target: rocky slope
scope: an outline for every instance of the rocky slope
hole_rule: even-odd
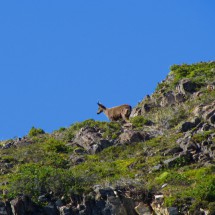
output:
[[[189,65],[173,65],[167,78],[158,84],[157,88],[153,94],[147,96],[133,109],[130,120],[131,124],[101,122],[90,120],[74,124],[67,128],[61,128],[51,134],[45,133],[42,129],[32,128],[27,136],[21,138],[0,142],[0,215],[15,214],[19,215],[30,214],[40,215],[44,214],[51,215],[59,214],[64,215],[74,214],[99,215],[141,215],[162,214],[166,215],[185,214],[215,214],[215,168],[214,164],[215,148],[215,62],[200,63]]]

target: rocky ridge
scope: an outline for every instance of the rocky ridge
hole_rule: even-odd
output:
[[[215,62],[209,62],[190,65],[172,65],[170,73],[165,80],[160,83],[154,93],[145,97],[133,110],[130,119],[131,124],[98,122],[90,120],[73,125],[69,128],[63,128],[50,134],[40,132],[21,138],[1,142],[0,147],[1,156],[0,161],[1,182],[0,189],[0,214],[37,214],[58,214],[65,215],[70,214],[109,215],[135,215],[162,214],[166,215],[185,214],[215,214],[215,178],[214,174],[215,140]]]

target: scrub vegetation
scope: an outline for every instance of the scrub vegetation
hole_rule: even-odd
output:
[[[181,79],[188,78],[198,84],[198,90],[204,95],[200,98],[188,99],[182,104],[177,106],[154,107],[143,115],[137,116],[130,120],[133,126],[133,131],[149,131],[153,133],[150,140],[131,142],[120,144],[120,135],[125,131],[120,122],[102,122],[91,119],[78,123],[73,124],[67,128],[61,128],[50,134],[45,133],[42,129],[32,127],[27,136],[23,145],[10,147],[5,147],[11,143],[15,145],[16,140],[1,141],[0,158],[1,171],[0,178],[0,198],[4,200],[14,198],[21,193],[28,195],[36,202],[38,202],[38,197],[43,194],[52,192],[54,196],[59,197],[64,196],[67,201],[73,192],[77,194],[89,193],[94,185],[98,184],[115,187],[119,185],[127,186],[132,185],[138,189],[144,189],[153,194],[162,192],[165,197],[164,201],[165,207],[176,207],[183,211],[185,203],[191,214],[198,208],[206,208],[212,211],[215,207],[215,173],[214,158],[211,158],[209,162],[191,160],[186,157],[175,155],[178,152],[168,152],[172,149],[179,147],[178,139],[183,138],[186,134],[180,131],[181,126],[185,121],[189,121],[195,107],[201,104],[209,104],[215,97],[215,91],[208,92],[206,89],[206,83],[212,83],[215,79],[215,62],[186,65],[173,65],[170,69],[171,81],[165,82],[159,85],[154,94],[156,98],[159,94],[159,91],[163,88],[167,91],[174,88]],[[81,154],[82,162],[74,164],[71,158],[77,155],[77,150],[81,148],[72,142],[76,135],[81,129],[86,127],[98,129],[102,139],[115,141],[113,145],[104,149],[96,154],[86,153]],[[210,129],[195,132],[195,128],[189,130],[191,136],[190,141],[198,145],[205,141],[211,140],[211,144],[215,143],[214,134],[214,128],[212,125]],[[173,164],[165,161],[175,159]],[[207,121],[201,119],[202,124]]]

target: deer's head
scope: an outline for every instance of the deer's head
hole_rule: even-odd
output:
[[[98,103],[98,109],[97,114],[99,114],[103,112],[106,108],[105,106],[98,102],[97,105]]]

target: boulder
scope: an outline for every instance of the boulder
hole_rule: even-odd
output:
[[[15,199],[13,199],[10,203],[12,211],[13,214],[18,215],[26,215],[31,214],[33,215],[37,213],[38,209],[38,208],[31,200],[28,196],[23,196],[19,197]]]
[[[151,206],[155,214],[160,215],[178,215],[179,213],[179,211],[177,207],[165,207],[164,204],[164,196],[162,195],[155,195],[154,201],[151,204]]]
[[[177,104],[179,104],[185,101],[186,99],[185,95],[181,93],[176,93],[172,91],[170,91],[166,93],[163,93],[160,104],[161,107],[171,106]]]
[[[186,101],[185,95],[181,93],[177,93],[176,95],[175,93],[175,99],[176,103],[182,103]]]
[[[50,203],[51,204],[49,204],[43,208],[43,209],[45,213],[45,214],[50,215],[59,215],[59,211],[58,211],[56,206],[55,205]]]
[[[174,105],[176,103],[175,96],[173,91],[169,91],[169,92],[163,94],[163,96],[160,104],[162,107]]]
[[[145,141],[150,139],[150,138],[149,134],[145,132],[141,132],[132,130],[127,130],[123,132],[119,137],[119,142],[123,144],[126,143],[141,142]]]
[[[183,137],[179,139],[178,139],[177,143],[181,146],[179,147],[182,148],[184,152],[199,151],[200,151],[200,146],[199,146],[192,140],[191,136],[187,136],[189,137]]]
[[[190,94],[192,94],[197,91],[198,85],[190,80],[188,79],[182,79],[178,84],[176,87],[177,92],[185,95]]]
[[[152,106],[151,105],[146,103],[146,105],[145,103],[142,107],[142,112],[145,113],[149,112],[151,110]]]
[[[165,150],[164,155],[165,156],[174,155],[179,153],[183,151],[183,149],[181,147],[177,146],[176,147],[169,149]]]
[[[72,155],[71,154],[70,159],[73,165],[77,165],[81,163],[85,162],[85,158],[82,156],[76,155]]]
[[[136,213],[139,215],[151,215],[152,213],[151,207],[150,207],[146,204],[145,204],[142,202],[140,202],[135,208]]]
[[[88,126],[81,129],[80,130],[76,135],[73,141],[73,143],[77,144],[78,146],[82,147],[89,153],[94,154],[101,151],[106,148],[113,145],[114,142],[111,140],[103,139],[99,129],[98,129],[94,127],[88,127]]]
[[[114,196],[108,196],[107,199],[105,207],[103,210],[103,214],[105,215],[107,214],[114,215],[112,214],[123,215],[129,215],[126,210],[124,206],[119,198]]]
[[[163,162],[166,167],[169,168],[177,166],[182,166],[186,165],[191,162],[192,162],[193,158],[192,160],[192,155],[189,153],[186,153],[182,154],[178,156],[168,159]]]
[[[4,202],[0,202],[0,215],[8,215],[6,206]]]
[[[61,215],[72,215],[75,213],[72,213],[72,209],[68,206],[63,206],[59,208],[60,214]]]
[[[180,131],[182,132],[186,132],[194,128],[198,125],[199,126],[201,122],[201,119],[198,117],[194,117],[191,121],[185,122],[181,125],[181,127]]]
[[[137,107],[133,108],[131,112],[130,117],[131,118],[141,115],[141,108],[140,107]]]
[[[194,128],[195,127],[195,123],[191,122],[184,122],[181,126],[180,132],[181,131],[182,132],[186,132]]]
[[[209,121],[211,124],[215,124],[215,114],[213,114],[209,119]]]

